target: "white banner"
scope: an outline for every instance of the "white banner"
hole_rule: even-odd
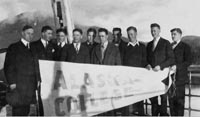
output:
[[[45,116],[89,116],[98,114],[107,111],[126,106],[145,99],[166,93],[168,87],[161,81],[167,78],[169,72],[169,68],[159,72],[149,71],[143,68],[116,66],[95,65],[89,64],[78,64],[74,63],[60,62],[48,61],[40,60],[39,62],[42,81],[41,86],[42,87],[41,92],[44,108],[44,112]]]

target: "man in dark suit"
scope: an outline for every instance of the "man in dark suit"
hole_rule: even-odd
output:
[[[38,40],[34,42],[31,43],[31,48],[35,56],[37,56],[38,59],[47,60],[53,60],[53,57],[55,50],[54,46],[51,41],[52,37],[53,30],[52,29],[50,26],[43,26],[41,31],[42,35],[42,37]]]
[[[83,38],[82,34],[83,34],[82,30],[77,28],[78,29],[74,29],[73,32],[73,43],[69,45],[68,49],[64,52],[62,54],[61,60],[64,61],[70,62],[81,63],[90,63],[90,59],[89,50],[85,45],[81,44],[81,39]]]
[[[68,47],[68,44],[66,43],[67,41],[67,33],[65,29],[59,28],[61,29],[57,29],[56,32],[57,36],[58,40],[57,38],[57,43],[55,45],[55,49],[54,56],[53,60],[58,61],[62,60],[61,59],[61,57],[62,53],[66,51]]]
[[[126,42],[122,40],[122,35],[121,28],[116,27],[114,28],[113,29],[113,43],[116,44],[114,45],[118,47],[120,52],[121,58],[123,61],[123,56],[124,50],[127,45],[127,43]]]
[[[124,49],[123,64],[124,66],[139,67],[145,68],[147,64],[146,55],[146,49],[145,45],[139,42],[138,43],[137,36],[137,29],[135,27],[131,26],[127,28],[127,32],[129,40],[129,42]],[[133,114],[133,115],[137,115],[144,116],[144,107],[143,100],[132,105],[133,111],[132,113],[130,112],[128,107],[124,108],[125,109],[122,115],[126,115],[127,116]]]
[[[91,63],[95,64],[112,65],[121,65],[121,59],[119,50],[113,43],[109,43],[108,40],[108,30],[104,28],[100,28],[98,31],[100,40],[100,44],[97,45],[93,50],[91,59]]]
[[[108,40],[108,30],[104,28],[100,28],[98,31],[99,38],[100,40],[100,44],[99,44],[95,47],[94,48],[92,52],[91,63],[93,64],[110,65],[121,65],[121,61],[120,54],[118,47],[116,47],[113,43],[109,43]],[[116,110],[112,110],[104,113],[98,114],[98,116],[114,116],[116,112],[114,111]]]
[[[95,42],[96,34],[96,30],[93,28],[89,28],[87,31],[87,41],[83,43],[83,45],[87,46],[89,50],[90,56],[91,59],[91,55],[93,48],[99,43]]]
[[[188,81],[189,80],[188,75],[187,67],[191,64],[191,50],[189,46],[185,43],[181,41],[182,36],[182,32],[180,28],[175,28],[171,30],[171,34],[172,38],[173,41],[172,46],[174,52],[175,58],[175,65],[174,65],[170,68],[176,72],[175,79],[175,89],[171,87],[170,91],[171,90],[175,91],[175,95],[169,95],[169,99],[170,109],[171,116],[184,116],[185,98],[185,85]]]
[[[36,41],[31,43],[30,46],[33,54],[37,62],[37,65],[36,63],[38,70],[39,68],[39,62],[40,58],[42,60],[53,60],[53,57],[55,50],[54,46],[51,42],[53,30],[52,29],[50,26],[43,26],[41,30],[41,32],[42,34],[40,39]],[[40,82],[39,85],[38,97],[39,101],[39,115],[42,116],[44,115],[43,106],[41,97],[40,93],[41,89]]]
[[[35,75],[37,74],[36,70],[35,61],[34,57],[30,49],[30,41],[32,41],[32,39],[34,31],[32,27],[27,25],[23,27],[21,40],[9,46],[7,52],[4,65],[4,70],[7,82],[10,86],[11,90],[7,93],[6,97],[7,101],[12,107],[12,112],[13,116],[28,116],[28,115],[30,111],[30,107],[35,105],[36,101],[36,97],[35,93],[37,88],[37,82],[41,80]]]
[[[174,56],[172,48],[169,42],[161,37],[160,36],[160,28],[159,24],[155,23],[154,23],[150,25],[151,29],[151,33],[153,37],[153,39],[152,41],[148,43],[147,48],[147,63],[148,61],[147,69],[151,70],[151,69],[156,72],[157,71],[159,71],[165,68],[169,67],[174,64]],[[165,94],[163,95],[161,95],[161,108],[159,107],[158,102],[158,97],[156,97],[150,98],[150,99],[152,106],[152,114],[153,116],[157,116],[160,113],[161,116],[167,116],[167,95]]]

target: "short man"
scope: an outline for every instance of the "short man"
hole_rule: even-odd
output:
[[[139,42],[138,43],[137,36],[137,29],[135,27],[131,26],[127,28],[127,31],[129,42],[125,48],[123,60],[123,64],[124,66],[139,67],[145,68],[147,64],[146,55],[146,49],[145,45]],[[140,101],[140,102],[133,104],[133,113],[131,114],[136,115],[140,115],[144,116],[144,106],[143,101]],[[123,115],[130,115],[131,113],[130,114],[127,107],[125,114],[124,112]]]
[[[191,50],[189,46],[185,43],[181,41],[182,36],[182,32],[180,28],[175,28],[171,30],[172,41],[173,39],[172,47],[174,51],[175,59],[175,65],[173,65],[171,69],[175,71],[176,71],[175,80],[175,85],[176,87],[175,92],[175,96],[169,95],[169,99],[170,109],[171,116],[184,116],[185,97],[185,85],[188,81],[188,73],[187,69],[188,67],[191,63]],[[173,90],[172,88],[171,90]]]
[[[53,60],[53,54],[55,51],[53,44],[51,42],[53,30],[52,29],[50,26],[43,26],[41,31],[42,35],[42,37],[38,40],[34,42],[31,43],[31,48],[34,54],[35,55],[36,55],[38,59],[49,60]]]
[[[169,67],[174,64],[174,56],[172,48],[169,42],[161,37],[160,36],[160,28],[159,24],[155,23],[154,23],[150,25],[151,29],[151,33],[153,37],[153,40],[147,44],[147,63],[148,61],[147,69],[151,69],[156,72],[157,71],[163,70],[165,68]],[[152,106],[152,114],[153,116],[157,116],[160,113],[161,116],[167,116],[167,95],[165,94],[163,95],[161,95],[161,108],[159,108],[158,102],[158,98],[157,96],[150,99]]]
[[[90,63],[90,59],[89,50],[85,45],[81,44],[81,41],[83,37],[82,35],[83,33],[81,29],[80,29],[77,28],[73,30],[73,43],[69,45],[68,49],[64,52],[62,53],[61,60],[64,61],[70,62],[81,63]]]
[[[59,61],[61,60],[61,56],[62,52],[65,52],[67,50],[68,46],[67,42],[66,44],[67,39],[66,41],[67,37],[67,33],[65,29],[59,28],[61,29],[57,29],[56,31],[57,37],[57,43],[55,45],[54,59],[52,60]]]
[[[30,49],[30,43],[32,40],[34,31],[32,27],[28,25],[27,25],[23,27],[21,40],[9,46],[7,52],[4,65],[4,70],[7,82],[10,86],[11,90],[7,93],[6,97],[7,101],[12,107],[12,115],[15,116],[28,116],[28,115],[30,111],[30,106],[34,106],[35,103],[36,105],[36,97],[35,93],[37,88],[37,82],[40,81],[37,76],[34,56],[33,55]]]
[[[119,49],[121,57],[122,60],[123,58],[124,49],[127,45],[127,43],[122,40],[122,35],[121,28],[116,27],[114,28],[113,29],[113,42]]]
[[[104,28],[100,28],[98,31],[99,36],[100,40],[100,44],[97,45],[93,50],[91,60],[92,63],[95,64],[112,65],[121,65],[121,59],[119,50],[113,43],[109,43],[108,40],[108,30]]]
[[[86,46],[87,46],[89,50],[90,54],[91,57],[91,53],[93,49],[93,48],[99,43],[95,42],[96,34],[96,30],[93,28],[89,28],[87,31],[87,41],[82,44]]]

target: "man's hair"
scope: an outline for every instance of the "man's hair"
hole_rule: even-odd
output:
[[[53,30],[50,26],[46,25],[47,26],[43,26],[41,30],[42,33],[47,31],[48,30]]]
[[[73,31],[73,33],[77,31],[78,32],[79,32],[82,36],[83,32],[80,28],[75,28]]]
[[[152,23],[150,26],[151,28],[156,27],[160,29],[160,25],[156,23]]]
[[[137,28],[133,26],[131,26],[127,28],[127,32],[131,30],[135,31],[137,34]]]
[[[170,30],[171,33],[175,31],[182,35],[182,30],[179,28],[174,28]]]
[[[96,32],[97,34],[96,29],[92,28],[90,28],[87,30],[87,34],[89,34],[89,32],[93,32],[94,33],[94,37],[96,37]]]
[[[104,28],[99,28],[98,32],[100,33],[101,32],[105,32],[106,35],[108,35],[108,30]]]
[[[113,28],[113,33],[115,31],[119,31],[121,34],[121,28],[117,27]]]
[[[66,29],[60,28],[56,30],[56,34],[57,34],[61,32],[63,32],[66,36],[67,34],[67,33]]]
[[[29,29],[33,29],[33,27],[29,25],[25,25],[22,29],[22,31],[25,31]]]

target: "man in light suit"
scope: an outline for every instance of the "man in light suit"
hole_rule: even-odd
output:
[[[175,95],[169,95],[169,99],[170,111],[171,116],[184,116],[185,98],[185,84],[188,83],[189,78],[188,77],[188,73],[187,69],[191,63],[192,58],[191,57],[191,51],[190,46],[185,43],[181,41],[182,36],[182,32],[180,28],[175,28],[171,30],[171,34],[172,38],[173,41],[172,46],[174,52],[175,58],[175,65],[174,65],[170,68],[176,72],[175,79]],[[174,89],[171,86],[171,89],[169,90],[173,90],[172,92],[174,92]]]
[[[38,74],[37,70],[36,63],[34,56],[30,48],[30,43],[32,40],[34,31],[32,27],[27,25],[23,27],[21,40],[9,46],[7,51],[4,66],[4,70],[7,82],[10,86],[10,90],[6,95],[7,102],[12,106],[12,115],[15,116],[28,116],[28,115],[30,111],[30,107],[37,103],[36,102],[36,97],[35,92],[37,88],[37,83],[42,80],[38,77],[37,73]]]
[[[72,62],[79,63],[90,63],[90,59],[89,50],[85,45],[81,44],[81,41],[83,37],[82,35],[83,33],[81,29],[80,29],[77,28],[73,30],[73,43],[69,45],[66,51],[63,51],[61,58],[62,61]]]
[[[121,65],[121,60],[120,53],[118,47],[116,47],[113,43],[109,43],[108,40],[108,30],[104,28],[100,28],[98,31],[99,36],[100,40],[100,44],[97,45],[93,50],[91,60],[92,63],[95,64],[112,65]]]
[[[147,44],[147,63],[148,61],[147,69],[152,70],[156,72],[157,71],[163,70],[165,68],[169,67],[174,64],[174,56],[172,48],[170,44],[167,40],[160,37],[160,25],[156,23],[152,23],[150,27],[151,27],[151,33],[153,37],[153,40]],[[158,98],[157,96],[150,99],[152,106],[152,114],[153,116],[157,116],[160,113],[161,116],[166,116],[168,115],[167,110],[167,96],[168,95],[164,94],[162,95],[161,96],[161,105],[159,108],[158,102]]]

